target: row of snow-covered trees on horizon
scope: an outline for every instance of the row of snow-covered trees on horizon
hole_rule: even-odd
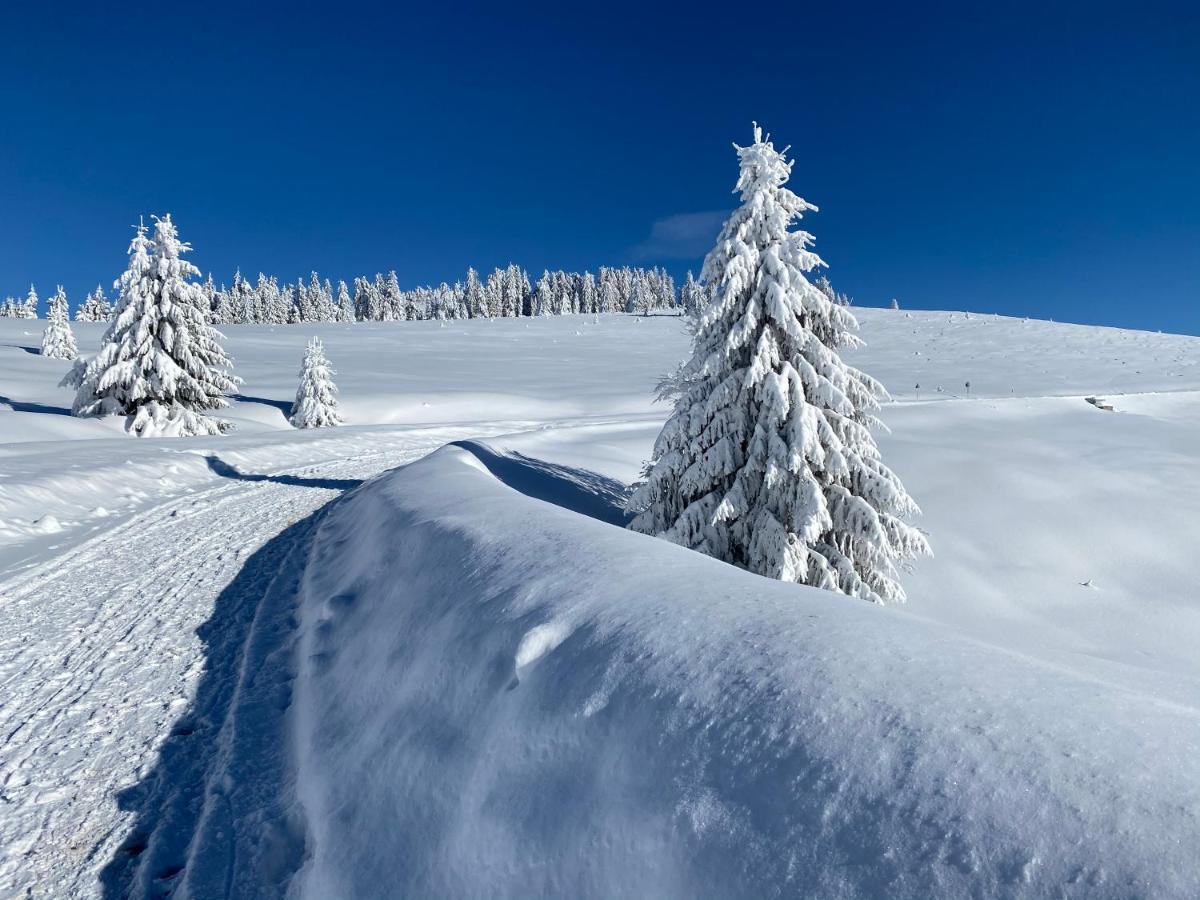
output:
[[[84,302],[76,309],[75,320],[82,322],[106,322],[112,320],[113,306],[107,299],[101,286],[97,285],[96,289],[88,294]],[[0,306],[0,318],[11,318],[33,320],[38,318],[40,300],[35,286],[31,284],[26,297],[19,301],[8,295]],[[47,317],[53,313],[56,301],[62,300],[66,317],[70,317],[64,289],[59,285],[56,294],[48,302]]]
[[[278,279],[261,273],[253,284],[236,272],[231,288],[216,286],[211,275],[199,287],[209,324],[279,324],[321,322],[441,320],[608,313],[645,314],[660,310],[696,311],[706,299],[702,286],[688,273],[685,283],[677,290],[671,274],[659,269],[600,267],[599,274],[546,271],[534,284],[520,266],[510,265],[482,279],[474,268],[469,269],[464,282],[403,290],[395,272],[355,278],[352,289],[342,280],[335,286],[314,272],[308,281],[280,285]],[[76,310],[75,321],[110,321],[114,310],[99,285]],[[0,308],[0,317],[36,319],[39,300],[33,285],[23,302],[8,297]]]

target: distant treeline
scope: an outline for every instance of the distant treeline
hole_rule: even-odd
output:
[[[659,269],[601,267],[598,274],[545,271],[533,285],[526,271],[515,264],[492,272],[484,281],[473,267],[467,271],[465,281],[407,290],[400,288],[396,272],[354,279],[352,288],[343,280],[334,285],[314,272],[309,279],[281,285],[277,278],[259,274],[254,284],[237,272],[230,287],[215,285],[211,274],[200,288],[211,324],[278,324],[321,322],[442,320],[605,313],[647,314],[655,310],[698,309],[706,294],[689,272],[685,282],[678,290],[671,275]],[[75,321],[108,321],[112,316],[112,305],[99,285],[76,310]],[[0,308],[0,317],[37,318],[38,296],[32,285],[24,301],[7,298]]]

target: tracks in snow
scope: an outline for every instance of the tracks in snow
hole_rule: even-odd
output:
[[[292,597],[318,511],[352,483],[413,459],[467,433],[461,429],[419,429],[387,449],[297,470],[278,480],[235,480],[162,504],[81,545],[72,553],[0,587],[0,895],[73,897],[98,895],[102,869],[108,894],[136,879],[135,894],[170,889],[196,829],[228,830],[236,824],[235,800],[247,808],[272,802],[264,782],[258,796],[224,797],[212,778],[240,754],[279,760],[282,715],[274,735],[237,728],[236,707],[282,703],[274,677],[287,677]],[[295,852],[292,836],[265,836],[260,862]],[[199,721],[170,735],[171,728],[198,698]],[[513,423],[470,429],[472,435],[513,431]],[[263,828],[282,827],[284,810]],[[181,757],[195,764],[174,766],[170,758]]]

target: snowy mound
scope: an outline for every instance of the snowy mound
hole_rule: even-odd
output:
[[[334,507],[317,534],[302,590],[300,667],[296,685],[298,788],[307,823],[309,853],[299,881],[304,896],[777,896],[1187,896],[1199,880],[1200,716],[1194,707],[1141,692],[1119,679],[1085,675],[981,641],[936,620],[760,578],[601,520],[616,496],[609,480],[465,446],[447,448],[357,490]]]

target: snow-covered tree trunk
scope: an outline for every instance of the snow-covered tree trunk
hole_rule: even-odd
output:
[[[296,396],[289,419],[292,425],[297,428],[333,427],[343,424],[338,412],[337,389],[333,381],[334,371],[324,353],[322,343],[318,337],[313,337],[307,345],[300,372],[300,378]]]
[[[113,321],[105,333],[99,353],[81,371],[73,411],[78,416],[126,415],[130,431],[140,436],[214,434],[228,430],[229,424],[205,414],[227,405],[227,395],[237,388],[238,380],[230,372],[232,365],[220,344],[222,336],[207,323],[204,308],[206,303],[201,286],[190,280],[201,273],[181,256],[192,248],[179,240],[169,215],[156,220],[154,240],[147,239],[145,226],[139,226],[130,248],[130,265],[116,285],[120,293]]]
[[[54,297],[50,299],[48,306],[47,325],[42,337],[41,352],[44,357],[61,360],[72,361],[78,357],[77,345],[69,324],[68,313],[68,303],[64,289],[60,284]]]
[[[858,345],[857,324],[848,308],[834,303],[804,275],[824,263],[809,247],[812,236],[789,228],[811,206],[785,187],[792,165],[755,126],[753,145],[739,149],[741,206],[730,217],[705,262],[702,277],[713,296],[699,319],[691,357],[668,383],[667,393],[675,398],[674,412],[658,437],[645,477],[629,500],[635,530],[661,536],[765,576],[825,588],[875,602],[904,600],[898,572],[905,559],[930,552],[924,536],[902,518],[920,512],[896,476],[884,465],[869,429],[879,424],[873,413],[887,393],[878,382],[844,363],[838,348]]]

